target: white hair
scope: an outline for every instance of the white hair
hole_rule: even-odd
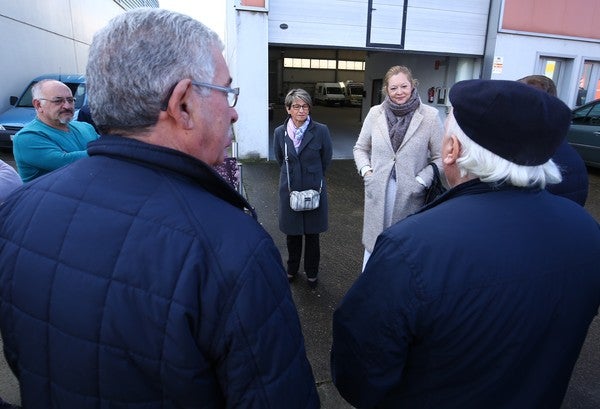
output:
[[[546,185],[560,183],[562,179],[560,170],[552,159],[541,165],[533,166],[517,165],[495,154],[476,143],[466,135],[457,122],[452,112],[447,117],[446,128],[446,134],[456,136],[462,147],[460,156],[457,160],[457,164],[461,178],[469,174],[478,178],[483,182],[490,183],[506,183],[518,187],[537,187],[544,189]]]

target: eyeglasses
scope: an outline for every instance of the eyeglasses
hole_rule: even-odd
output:
[[[201,82],[192,81],[192,84],[196,86],[209,88],[217,90],[226,93],[229,107],[235,107],[240,92],[240,88],[232,88]]]
[[[61,105],[65,104],[65,102],[69,104],[70,105],[75,103],[76,102],[76,98],[72,97],[56,97],[58,98],[51,99],[41,98],[37,98],[40,100],[44,100],[56,105]]]
[[[291,108],[296,111],[305,110],[303,111],[308,111],[309,109],[309,105],[306,104],[302,105],[294,104],[296,105],[292,105]]]

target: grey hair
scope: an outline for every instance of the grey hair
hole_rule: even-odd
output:
[[[299,89],[293,89],[288,92],[285,98],[284,104],[287,108],[291,108],[295,98],[296,99],[300,99],[310,106],[308,107],[312,109],[312,100],[308,92],[303,89],[297,88]]]
[[[102,29],[95,34],[90,49],[86,73],[90,110],[96,124],[102,132],[120,132],[126,134],[133,131],[145,131],[156,124],[163,102],[169,98],[174,86],[184,78],[204,82],[212,82],[215,72],[214,50],[222,51],[224,47],[222,42],[214,32],[198,21],[186,15],[162,9],[150,8],[140,8],[122,14],[114,18]],[[198,89],[203,96],[209,93],[210,89]]]
[[[462,147],[460,157],[456,160],[461,177],[472,175],[487,183],[506,183],[518,187],[537,187],[544,189],[546,185],[560,183],[562,179],[560,170],[552,159],[541,165],[535,166],[524,166],[513,163],[497,155],[477,144],[463,132],[451,111],[448,116],[446,124],[446,135],[456,135]]]
[[[53,79],[47,78],[48,79],[43,79],[35,83],[31,89],[32,99],[38,99],[42,98],[42,91],[43,85],[49,82],[56,82],[54,81],[61,82]]]
[[[32,99],[38,99],[42,97],[42,87],[44,83],[50,81],[49,79],[46,79],[39,81],[34,84],[31,90],[32,95]]]

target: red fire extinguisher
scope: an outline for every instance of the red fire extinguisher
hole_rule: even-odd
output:
[[[434,101],[435,91],[435,87],[432,87],[428,89],[428,103],[433,103]]]

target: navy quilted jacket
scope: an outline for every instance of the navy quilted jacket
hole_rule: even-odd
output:
[[[90,156],[28,184],[11,196],[0,209],[0,320],[6,358],[19,380],[24,408],[314,408],[319,406],[313,375],[306,356],[300,325],[279,254],[271,238],[257,222],[247,203],[206,165],[182,153],[120,137],[106,136],[88,146]]]
[[[476,179],[456,186],[418,213],[395,224],[381,234],[364,271],[345,296],[333,317],[332,369],[334,382],[343,397],[357,408],[488,409],[559,409],[590,324],[597,314],[600,303],[600,226],[580,205],[542,190],[487,185]]]

